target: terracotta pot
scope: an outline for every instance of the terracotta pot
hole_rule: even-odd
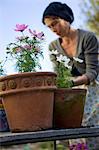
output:
[[[1,77],[0,80],[0,94],[3,98],[3,102],[7,117],[10,129],[13,132],[32,131],[40,130],[45,129],[52,128],[53,112],[54,91],[56,88],[55,84],[56,74],[51,72],[33,72],[31,73],[20,73],[12,75],[9,75],[5,77]]]
[[[64,89],[56,89],[55,93],[55,97],[54,112],[54,127],[57,128],[67,128],[80,127],[81,125],[83,114],[85,101],[86,93],[86,89],[68,89],[62,88]]]

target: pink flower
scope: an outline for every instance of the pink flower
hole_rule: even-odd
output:
[[[44,34],[45,33],[41,32],[37,34],[37,37],[42,40],[45,39],[43,38]]]
[[[77,143],[79,144],[72,145],[70,146],[70,150],[88,150],[88,148],[86,144],[84,143]]]
[[[35,30],[31,31],[33,30],[29,29],[30,34],[33,36],[37,36],[37,34]]]
[[[24,48],[30,50],[33,48],[29,45],[24,45]]]
[[[20,31],[22,32],[29,26],[24,24],[19,25],[21,24],[16,24],[16,28],[15,31]]]
[[[30,34],[33,36],[38,38],[42,40],[45,38],[43,38],[44,34],[45,33],[41,32],[37,33],[34,29],[33,32],[30,28],[29,30]]]
[[[35,49],[36,52],[40,52],[40,47],[38,46],[36,46]]]
[[[23,50],[19,47],[18,47],[15,49],[17,53],[22,51]]]

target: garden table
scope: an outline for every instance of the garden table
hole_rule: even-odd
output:
[[[64,140],[80,138],[94,137],[98,137],[99,135],[99,126],[95,127],[85,127],[77,128],[61,129],[52,129],[39,131],[33,132],[27,132],[17,133],[5,132],[1,132],[0,135],[0,146],[3,147],[11,145],[22,144],[29,143],[44,142],[48,141],[52,141],[54,142],[54,146],[53,149],[56,150],[57,148],[56,141],[59,140]]]

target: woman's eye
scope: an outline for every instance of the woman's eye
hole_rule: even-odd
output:
[[[54,26],[59,22],[57,21],[56,21],[52,23],[52,26]]]
[[[56,26],[59,22],[58,20],[57,20],[53,22],[49,25],[47,26],[50,28],[52,28]]]

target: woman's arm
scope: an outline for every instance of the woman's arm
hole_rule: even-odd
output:
[[[87,76],[85,75],[81,75],[83,76],[78,76],[77,78],[73,80],[73,86],[76,86],[84,84],[89,84],[89,80]]]
[[[84,84],[88,84],[96,78],[99,72],[99,61],[98,59],[99,53],[98,49],[99,50],[98,40],[97,39],[94,35],[95,34],[91,33],[86,37],[85,38],[83,44],[84,53],[85,59],[86,69],[86,73],[81,76],[79,76],[74,80],[74,84],[75,86],[78,85]]]

